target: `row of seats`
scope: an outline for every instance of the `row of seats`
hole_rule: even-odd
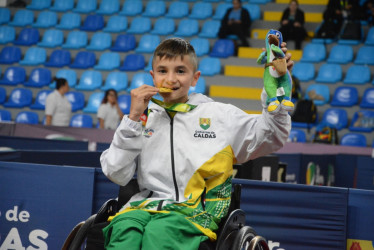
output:
[[[56,77],[67,79],[69,86],[78,90],[84,90],[91,91],[99,89],[104,90],[112,88],[119,92],[120,91],[125,91],[129,92],[133,89],[138,87],[144,84],[153,85],[153,80],[148,72],[138,72],[132,77],[129,87],[128,84],[128,77],[126,72],[117,72],[119,71],[110,72],[104,81],[104,85],[102,85],[103,79],[101,72],[93,70],[84,71],[78,81],[76,73],[74,70],[66,69],[62,69],[56,72]],[[45,68],[34,68],[31,73],[28,79],[26,79],[25,69],[21,67],[9,67],[0,80],[0,85],[11,85],[15,86],[19,84],[22,84],[27,87],[36,87],[41,88],[49,85],[51,88],[55,88],[55,82],[51,83],[51,73],[49,69]],[[206,91],[206,85],[204,77],[200,77],[196,87],[191,89],[192,92],[205,93]]]
[[[344,134],[341,139],[340,141],[340,145],[345,146],[349,146],[366,147],[367,145],[367,141],[366,136],[360,133],[351,132],[347,132],[349,133]],[[288,139],[288,141],[293,142],[299,142],[304,143],[308,141],[307,138],[306,134],[304,130],[292,128],[290,132]],[[372,146],[373,148],[374,146],[374,140]]]
[[[317,75],[314,73],[316,72],[315,67],[313,63],[306,63],[300,62],[295,64],[292,72],[295,77],[297,77],[300,81],[305,82],[313,80],[319,83],[336,84],[334,83],[342,82],[345,84],[351,84],[360,85],[370,83],[371,79],[371,70],[369,66],[365,65],[352,65],[348,68],[346,73],[344,77],[342,68],[339,64],[327,63],[322,64],[319,69]],[[372,82],[374,85],[374,78]]]
[[[313,100],[316,106],[321,106],[326,104],[330,104],[332,106],[347,107],[351,107],[358,104],[361,108],[365,108],[374,109],[374,87],[367,88],[364,92],[359,104],[359,99],[358,91],[355,87],[349,86],[338,86],[335,90],[332,98],[330,102],[330,89],[327,85],[321,84],[310,84],[306,90],[304,99],[309,100]]]
[[[94,124],[93,121],[92,116],[87,114],[75,114],[71,117],[69,126],[72,127],[88,128],[92,128]],[[15,123],[34,124],[39,124],[39,116],[37,112],[31,111],[20,111],[16,116],[14,120]],[[8,110],[0,109],[0,122],[11,122],[12,120],[11,114]],[[45,116],[41,122],[41,123],[45,125]],[[97,122],[97,128],[99,124]]]
[[[360,64],[374,65],[374,59],[372,55],[374,54],[374,46],[364,46],[360,47],[354,60],[354,56],[352,46],[339,44],[335,45],[331,50],[327,58],[327,54],[325,44],[309,43],[304,47],[302,56],[299,62],[304,62],[317,63],[321,62],[326,61],[330,63],[345,64],[352,62],[356,64]]]
[[[124,6],[125,10],[122,11],[114,10],[108,15],[129,16],[140,16],[150,18],[157,18],[164,17],[176,19],[185,18],[201,20],[205,20],[210,18],[214,20],[221,20],[228,9],[232,7],[232,3],[222,3],[218,4],[215,9],[212,4],[208,2],[198,2],[194,3],[190,11],[188,3],[182,2],[175,2],[171,3],[168,9],[163,1],[149,1],[143,12],[143,3],[140,1],[133,1],[127,0]],[[62,12],[68,12],[61,16],[60,22],[58,22],[58,16],[55,12],[48,10],[44,10],[40,12],[34,23],[34,12],[31,10],[19,10],[16,12],[11,20],[10,10],[4,7],[0,12],[3,16],[0,20],[0,24],[7,23],[13,26],[26,26],[31,25],[35,27],[46,28],[56,26],[59,28],[67,29],[71,29],[71,26],[79,27],[81,22],[81,17],[77,11],[69,12],[65,10]],[[84,23],[83,27],[96,27],[98,30],[104,27],[104,13],[100,11],[90,14],[93,11],[89,11],[87,16],[83,22]],[[252,20],[256,20],[260,18],[261,14],[260,8],[257,4],[249,3],[243,4],[243,8],[247,9],[250,14]],[[115,4],[116,0],[112,0],[110,1],[101,1],[105,4]]]

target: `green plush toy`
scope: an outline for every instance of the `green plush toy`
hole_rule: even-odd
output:
[[[268,97],[267,101],[268,107],[268,112],[278,112],[280,105],[287,111],[292,111],[295,105],[291,102],[292,86],[292,79],[290,74],[287,69],[287,65],[285,55],[281,49],[281,44],[283,40],[281,32],[271,29],[267,34],[265,39],[266,43],[266,51],[262,52],[258,58],[257,61],[258,64],[265,64],[264,79],[264,87]]]

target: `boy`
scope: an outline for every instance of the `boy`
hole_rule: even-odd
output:
[[[113,219],[109,225],[103,229],[106,249],[198,249],[200,242],[207,240],[216,240],[215,230],[221,218],[226,215],[230,203],[232,168],[233,163],[241,163],[273,152],[283,146],[287,139],[290,128],[290,118],[287,112],[281,108],[276,114],[268,114],[264,105],[263,115],[249,115],[232,105],[218,103],[201,94],[188,94],[189,86],[196,86],[200,73],[197,69],[197,59],[193,47],[183,39],[173,38],[163,41],[154,51],[151,74],[156,87],[145,85],[131,91],[131,103],[130,114],[123,119],[115,134],[109,149],[103,152],[101,159],[102,168],[105,175],[114,182],[120,185],[126,185],[136,172],[140,189]],[[158,93],[163,97],[164,102],[152,99],[147,122],[143,129],[140,118],[153,96]],[[267,100],[264,91],[262,96],[263,104]]]

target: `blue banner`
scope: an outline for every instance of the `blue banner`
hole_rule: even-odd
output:
[[[94,180],[94,168],[67,167],[47,165],[41,165],[26,163],[20,163],[0,162],[0,249],[61,249],[65,239],[73,227],[79,222],[89,217],[92,211]]]
[[[242,184],[241,208],[246,212],[247,224],[254,228],[258,234],[263,236],[268,240],[270,249],[275,250],[279,249],[296,250],[304,249],[313,250],[331,250],[335,249],[340,250],[345,249],[346,245],[346,222],[348,198],[348,189],[276,183],[267,183],[258,181],[242,180],[234,179],[232,182]]]
[[[111,181],[105,176],[100,168],[96,168],[95,171],[95,185],[94,192],[93,205],[93,209],[92,214],[94,214],[98,212],[98,211],[105,202],[110,199],[114,199],[118,196],[119,188],[120,186],[116,184]]]
[[[373,158],[366,156],[361,156],[357,157],[357,188],[362,189],[374,190],[374,158]]]

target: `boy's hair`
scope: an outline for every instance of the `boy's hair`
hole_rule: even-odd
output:
[[[190,57],[191,63],[193,64],[194,70],[195,72],[197,69],[197,57],[194,49],[192,45],[187,41],[183,39],[179,38],[171,38],[163,41],[158,45],[154,52],[153,56],[152,65],[152,69],[155,60],[158,56],[160,59],[164,58],[168,59],[172,59],[177,57],[180,56],[182,60],[185,55],[189,55]]]

